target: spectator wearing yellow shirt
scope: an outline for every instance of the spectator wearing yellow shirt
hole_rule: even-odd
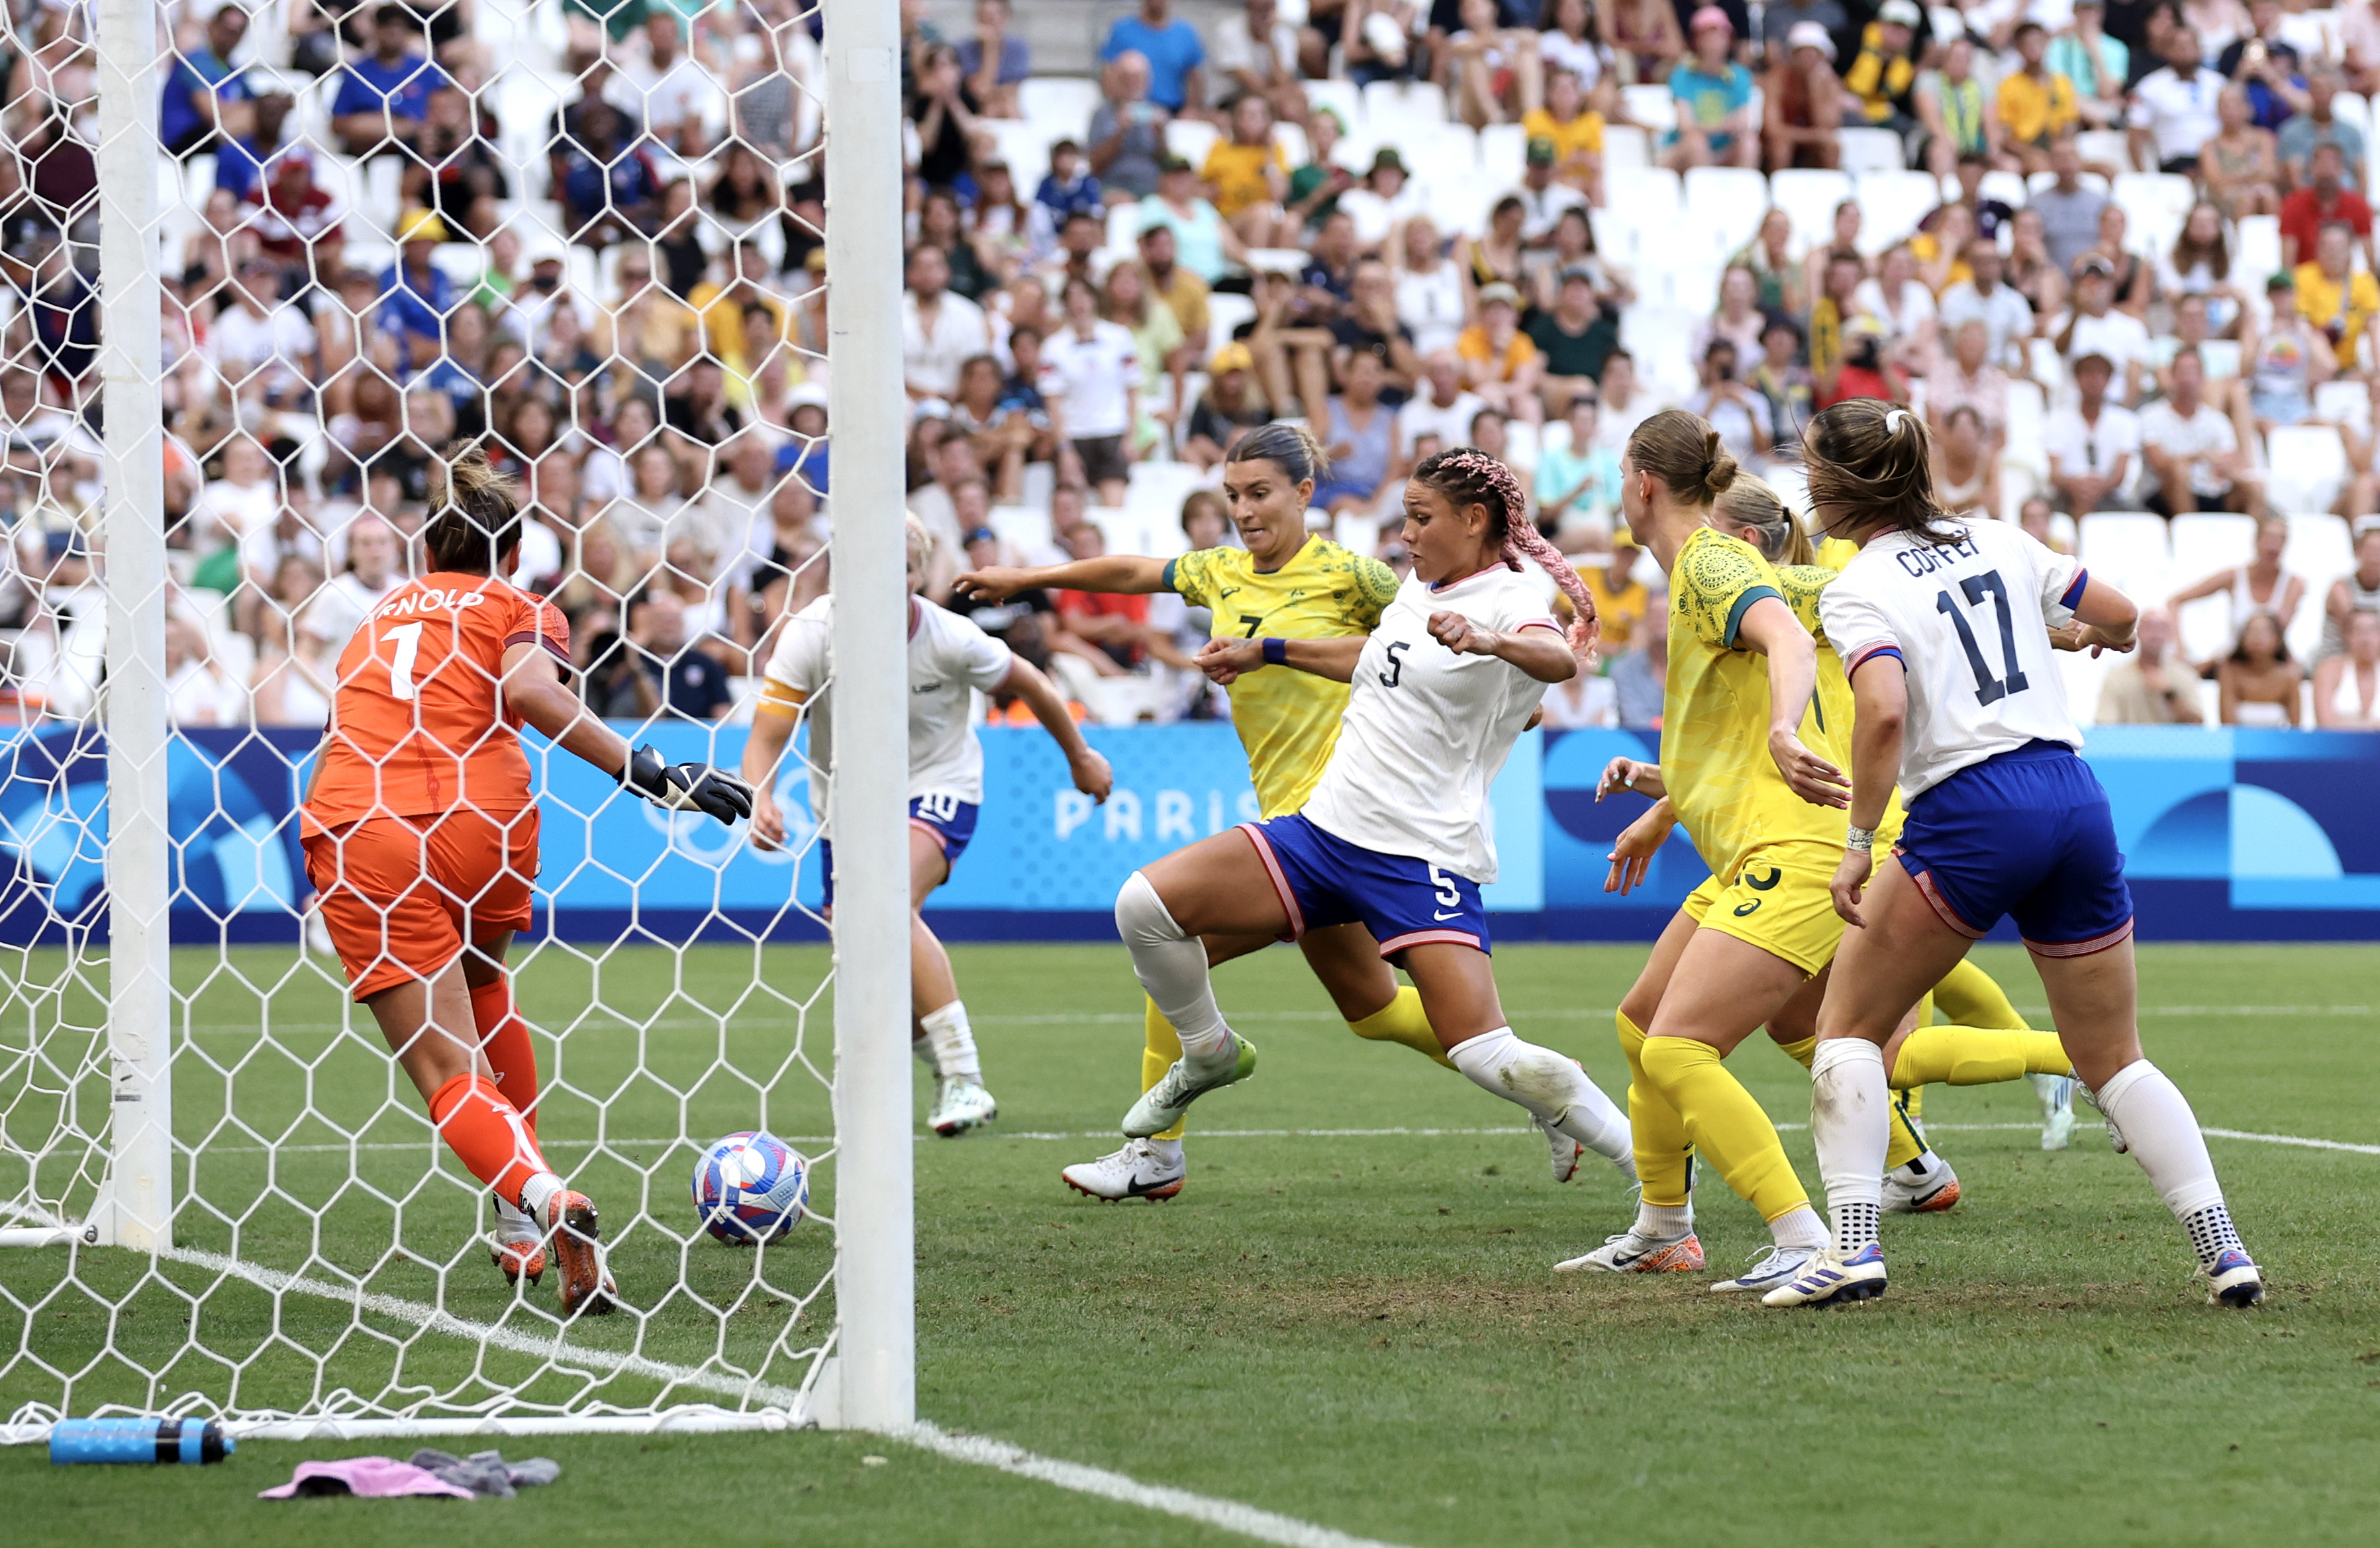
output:
[[[1271,247],[1282,218],[1282,203],[1288,189],[1289,168],[1273,134],[1273,117],[1269,101],[1257,93],[1244,94],[1232,108],[1229,137],[1213,144],[1200,174],[1212,191],[1213,206],[1250,247]]]
[[[1599,648],[1608,660],[1630,648],[1638,629],[1652,613],[1652,591],[1633,574],[1640,550],[1633,536],[1624,531],[1615,535],[1606,564],[1596,568],[1579,567],[1580,575],[1593,599],[1599,626]]]
[[[1546,104],[1524,115],[1522,121],[1525,139],[1547,139],[1556,148],[1555,178],[1586,194],[1591,204],[1603,205],[1602,167],[1605,119],[1586,104],[1586,93],[1574,70],[1556,66],[1546,72]]]
[[[2003,78],[1997,91],[2000,139],[1997,149],[2001,157],[2012,157],[2025,175],[2049,170],[2049,149],[2052,139],[2075,127],[2080,116],[2072,81],[2065,75],[2048,70],[2044,64],[2049,37],[2041,24],[2028,19],[2018,26],[2013,39],[2022,65]]]
[[[1508,418],[1536,426],[1543,421],[1543,406],[1536,391],[1544,365],[1535,343],[1518,328],[1519,293],[1513,285],[1500,281],[1481,287],[1477,298],[1480,321],[1463,330],[1455,343],[1466,386]]]
[[[1920,128],[1913,93],[1916,76],[1916,30],[1922,18],[1913,0],[1885,0],[1875,19],[1863,30],[1859,51],[1842,78],[1845,90],[1856,102],[1853,108],[1867,126],[1892,128],[1907,140]]]
[[[2367,368],[2366,354],[2375,316],[2380,316],[2380,284],[2371,272],[2350,272],[2353,230],[2346,222],[2333,222],[2320,227],[2314,260],[2299,264],[2292,278],[2299,314],[2330,341],[2340,372],[2357,371]]]
[[[735,275],[724,284],[706,279],[688,294],[686,303],[699,318],[707,347],[719,359],[739,369],[746,357],[747,333],[744,310],[747,302],[759,302],[776,315],[780,342],[791,345],[795,340],[794,312],[785,300],[768,287],[770,263],[756,242],[738,242],[734,248]]]

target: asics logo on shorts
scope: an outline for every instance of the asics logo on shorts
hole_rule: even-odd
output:
[[[1763,900],[1755,898],[1737,906],[1731,911],[1734,916],[1739,917],[1748,916],[1759,909]]]

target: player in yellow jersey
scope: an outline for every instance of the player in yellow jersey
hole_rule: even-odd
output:
[[[1235,442],[1224,469],[1226,507],[1245,549],[1201,549],[1169,561],[1121,555],[1042,569],[989,568],[958,576],[962,590],[994,601],[1032,587],[1134,593],[1175,592],[1193,606],[1210,609],[1215,637],[1341,638],[1368,635],[1401,584],[1389,566],[1305,531],[1305,510],[1328,459],[1308,433],[1293,426],[1262,426]],[[1230,685],[1233,722],[1245,748],[1262,816],[1269,818],[1300,811],[1329,761],[1350,692],[1348,684],[1304,672],[1261,671],[1242,675]],[[1398,1042],[1451,1068],[1413,987],[1400,986],[1362,924],[1308,930],[1297,943],[1351,1031],[1369,1040]],[[1061,1172],[1067,1184],[1094,1197],[1165,1199],[1178,1194],[1187,1174],[1180,1125]],[[1152,1086],[1183,1055],[1173,1029],[1149,1001],[1146,1004],[1142,1089]],[[1210,965],[1263,949],[1271,937],[1206,939]],[[1576,1141],[1548,1128],[1555,1175],[1567,1179],[1581,1155]]]
[[[1632,1068],[1631,1113],[1644,1196],[1632,1228],[1565,1267],[1628,1270],[1698,1268],[1703,1257],[1691,1223],[1690,1157],[1698,1151],[1768,1222],[1775,1243],[1759,1264],[1713,1288],[1762,1291],[1790,1280],[1828,1240],[1766,1115],[1720,1061],[1749,1034],[1788,1012],[1830,960],[1841,935],[1827,888],[1843,846],[1844,720],[1818,697],[1818,647],[1788,601],[1786,584],[1758,548],[1719,529],[1713,507],[1738,475],[1714,430],[1700,417],[1675,409],[1652,416],[1631,436],[1621,490],[1631,529],[1670,576],[1670,657],[1660,765],[1625,771],[1639,792],[1667,798],[1716,878],[1701,917],[1673,920],[1618,1014],[1619,1035]]]

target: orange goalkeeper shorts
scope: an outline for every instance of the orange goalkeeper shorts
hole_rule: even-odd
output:
[[[304,839],[308,875],[318,894],[324,921],[358,1001],[407,980],[434,978],[455,960],[466,944],[529,926],[532,919],[531,885],[538,873],[539,811],[533,805],[502,817],[468,810],[424,817],[373,816]]]

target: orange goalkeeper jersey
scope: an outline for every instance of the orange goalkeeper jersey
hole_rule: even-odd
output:
[[[500,684],[504,653],[515,644],[538,643],[568,663],[568,623],[553,606],[495,577],[438,572],[395,590],[372,610],[341,653],[332,720],[304,808],[306,833],[334,828],[373,816],[424,816],[468,807],[495,816],[518,812],[532,801],[529,768],[517,735],[518,717],[504,706]]]

